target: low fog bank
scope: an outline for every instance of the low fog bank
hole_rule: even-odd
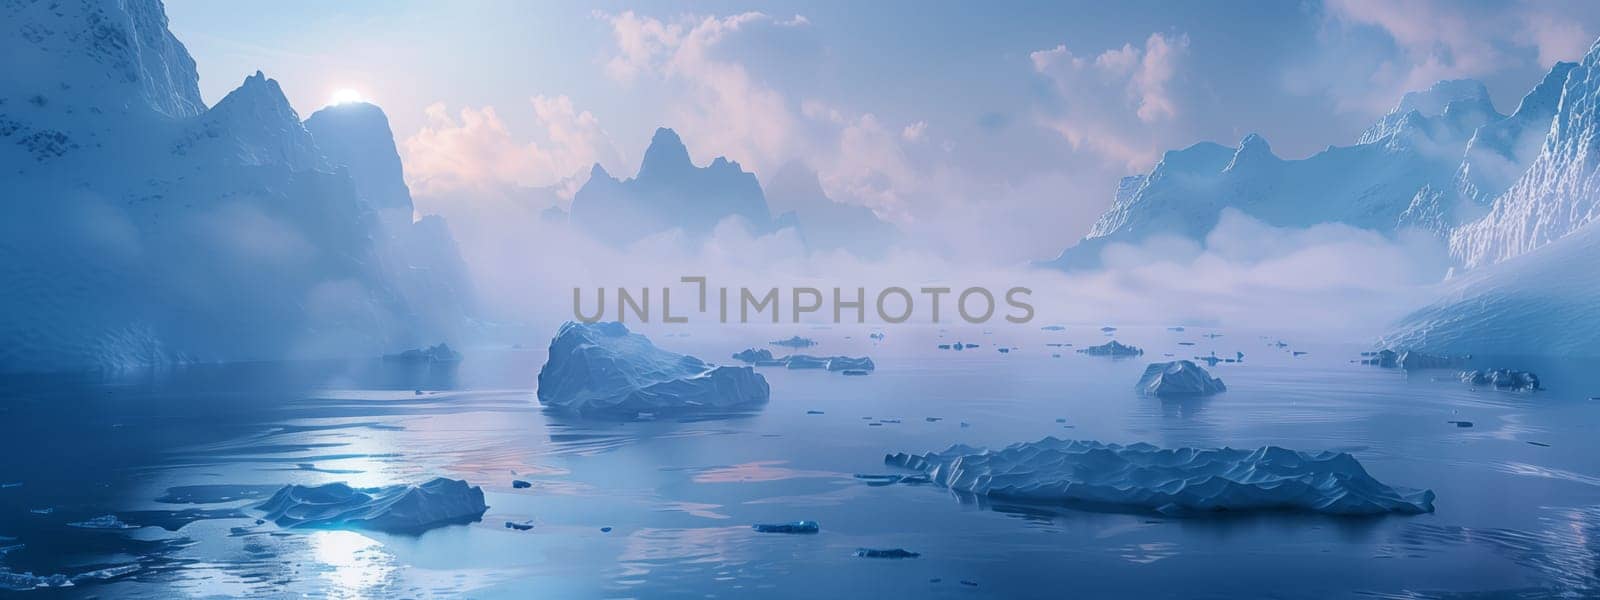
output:
[[[905,240],[878,259],[863,259],[842,251],[812,252],[793,228],[757,235],[736,218],[725,219],[706,239],[692,239],[674,230],[618,248],[595,242],[565,222],[558,190],[525,188],[445,201],[435,209],[447,214],[469,268],[487,322],[485,333],[501,342],[533,332],[552,332],[559,323],[574,318],[574,288],[581,290],[582,311],[594,314],[597,288],[606,288],[604,320],[618,319],[617,288],[627,288],[636,300],[649,287],[651,324],[662,321],[661,289],[671,287],[673,316],[688,316],[690,326],[718,325],[717,289],[730,287],[729,322],[739,322],[738,288],[747,288],[757,295],[778,287],[779,323],[792,323],[793,288],[818,288],[823,296],[819,310],[801,316],[801,323],[832,322],[834,287],[849,301],[864,287],[866,324],[889,327],[932,323],[931,305],[922,287],[949,287],[953,291],[941,298],[940,324],[967,325],[954,309],[955,296],[968,287],[986,287],[995,298],[995,311],[984,327],[1038,327],[1050,324],[1236,327],[1313,334],[1340,342],[1373,339],[1390,323],[1426,301],[1451,264],[1445,246],[1435,237],[1420,233],[1391,236],[1334,223],[1298,229],[1272,227],[1230,208],[1204,242],[1157,237],[1136,245],[1112,244],[1104,250],[1105,268],[1087,272],[1067,272],[1024,264],[1000,264],[974,257],[993,256],[982,247],[1008,244],[1006,236],[975,231],[961,237]],[[908,289],[916,305],[905,324],[883,324],[874,305],[878,294],[890,286]],[[1017,325],[1004,319],[1024,312],[1006,303],[1005,292],[1018,286],[1032,291],[1020,299],[1035,309],[1031,321]],[[681,282],[681,277],[706,277],[711,302],[707,313],[698,313],[698,284]],[[771,324],[771,312],[751,313],[750,321]],[[891,314],[905,307],[899,299],[888,300]],[[854,323],[854,308],[845,308],[844,322]],[[981,300],[974,298],[973,313],[982,312]]]

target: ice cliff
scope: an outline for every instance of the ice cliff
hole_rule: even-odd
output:
[[[1143,443],[1126,446],[1089,441],[1070,441],[1048,437],[1037,442],[1017,443],[995,451],[958,445],[943,452],[914,455],[903,453],[886,455],[885,463],[925,473],[936,483],[956,491],[1007,501],[1140,512],[1150,511],[1171,515],[1200,515],[1224,512],[1291,511],[1341,515],[1415,514],[1433,512],[1433,492],[1392,488],[1371,477],[1354,457],[1345,453],[1306,453],[1270,446],[1252,450],[1187,448],[1163,449]]]
[[[155,0],[0,3],[0,45],[9,65],[0,85],[0,184],[10,200],[0,207],[0,337],[0,372],[129,368],[170,363],[368,356],[446,336],[446,326],[467,319],[457,304],[432,300],[417,275],[439,271],[418,268],[382,225],[381,199],[362,190],[382,188],[356,181],[355,156],[334,160],[289,104],[277,82],[257,71],[210,109],[200,99],[194,61],[167,28],[163,7]],[[455,259],[442,224],[424,226],[425,254],[447,263]],[[393,171],[371,174],[403,188]]]
[[[548,359],[538,375],[538,399],[549,408],[589,415],[632,416],[642,413],[667,413],[684,411],[749,408],[766,404],[770,391],[766,379],[749,367],[712,366],[697,358],[658,349],[643,335],[632,333],[618,322],[585,323],[569,322],[562,326],[550,346]]]

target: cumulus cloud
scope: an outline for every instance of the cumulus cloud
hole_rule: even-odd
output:
[[[761,168],[774,168],[786,160],[797,137],[796,116],[783,95],[756,80],[742,63],[721,57],[717,49],[726,38],[756,26],[801,27],[807,24],[803,19],[778,20],[762,13],[751,12],[721,17],[684,17],[673,22],[644,17],[630,11],[615,15],[599,15],[610,23],[618,53],[606,62],[606,71],[613,79],[627,84],[645,76],[682,87],[669,108],[670,122],[691,146],[715,148],[717,152]]]
[[[575,108],[570,98],[563,96],[549,97],[540,95],[529,99],[536,129],[522,135],[512,133],[493,106],[477,108],[465,107],[453,114],[444,103],[436,103],[426,108],[426,120],[422,128],[402,142],[408,183],[418,196],[439,195],[467,189],[510,185],[527,186],[551,186],[584,172],[595,162],[616,164],[620,161],[616,148],[593,114]]]
[[[1050,81],[1061,102],[1058,113],[1046,118],[1046,125],[1061,134],[1076,148],[1092,150],[1113,161],[1143,167],[1164,148],[1147,142],[1153,138],[1145,134],[1180,116],[1182,107],[1173,87],[1188,51],[1188,36],[1153,33],[1139,46],[1129,44],[1091,56],[1079,56],[1063,45],[1030,53],[1030,60],[1035,71]]]
[[[1403,92],[1425,88],[1441,79],[1480,78],[1513,69],[1545,70],[1558,61],[1579,60],[1597,34],[1594,6],[1579,3],[1527,1],[1489,4],[1477,4],[1438,0],[1398,3],[1369,0],[1330,0],[1325,6],[1325,27],[1322,35],[1323,61],[1300,81],[1291,73],[1292,88],[1327,88],[1336,94],[1336,106],[1344,111],[1377,112],[1387,109]]]

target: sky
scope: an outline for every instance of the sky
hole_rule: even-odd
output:
[[[347,88],[386,110],[419,208],[448,214],[466,191],[499,186],[568,186],[598,161],[613,174],[632,175],[656,126],[678,130],[698,164],[723,154],[762,177],[795,160],[815,169],[831,199],[869,207],[916,239],[965,239],[976,233],[1005,232],[1007,243],[962,250],[968,258],[1010,263],[1050,257],[1080,237],[1111,200],[1118,178],[1147,171],[1165,151],[1207,140],[1232,146],[1248,133],[1262,134],[1281,157],[1297,158],[1352,141],[1406,92],[1452,77],[1482,79],[1504,113],[1558,60],[1578,60],[1600,33],[1600,4],[1559,2],[1060,2],[995,6],[950,2],[656,2],[644,3],[305,1],[167,0],[171,28],[196,58],[204,99],[213,104],[257,69],[278,80],[303,118]]]

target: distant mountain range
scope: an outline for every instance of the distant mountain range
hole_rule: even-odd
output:
[[[447,227],[436,216],[416,221],[386,118],[375,105],[350,105],[325,108],[303,124],[275,81],[258,72],[209,109],[200,98],[194,61],[168,29],[163,7],[155,0],[81,0],[57,2],[10,2],[0,5],[0,49],[7,58],[7,75],[0,82],[0,179],[9,199],[0,206],[0,311],[0,371],[38,371],[126,367],[173,363],[368,355],[435,342],[465,324],[472,295]]]
[[[676,231],[693,241],[706,239],[718,224],[731,217],[756,234],[766,234],[785,228],[795,228],[812,250],[844,250],[866,257],[881,255],[898,237],[898,231],[865,207],[837,203],[825,195],[815,173],[798,163],[790,163],[781,168],[765,192],[754,174],[743,170],[738,163],[719,156],[706,167],[696,167],[678,134],[669,128],[658,128],[648,146],[636,178],[617,179],[596,163],[587,182],[574,196],[569,216],[571,224],[598,240],[616,246],[625,246],[650,236]],[[774,206],[783,211],[774,217]]]
[[[1590,265],[1599,261],[1593,223],[1600,210],[1600,45],[1596,46],[1578,63],[1557,63],[1508,116],[1495,110],[1482,83],[1470,80],[1444,81],[1422,91],[1407,94],[1351,146],[1332,147],[1305,159],[1285,160],[1275,156],[1260,135],[1247,135],[1235,149],[1208,142],[1166,153],[1150,173],[1123,179],[1112,205],[1077,244],[1042,265],[1067,270],[1100,268],[1102,251],[1114,243],[1138,243],[1157,236],[1175,236],[1200,241],[1228,207],[1276,226],[1296,227],[1332,222],[1383,232],[1413,229],[1432,232],[1448,243],[1452,255],[1468,273],[1447,284],[1446,298],[1406,318],[1385,341],[1399,347],[1454,352],[1600,354],[1600,319],[1577,319],[1591,313],[1600,294],[1600,277]]]

